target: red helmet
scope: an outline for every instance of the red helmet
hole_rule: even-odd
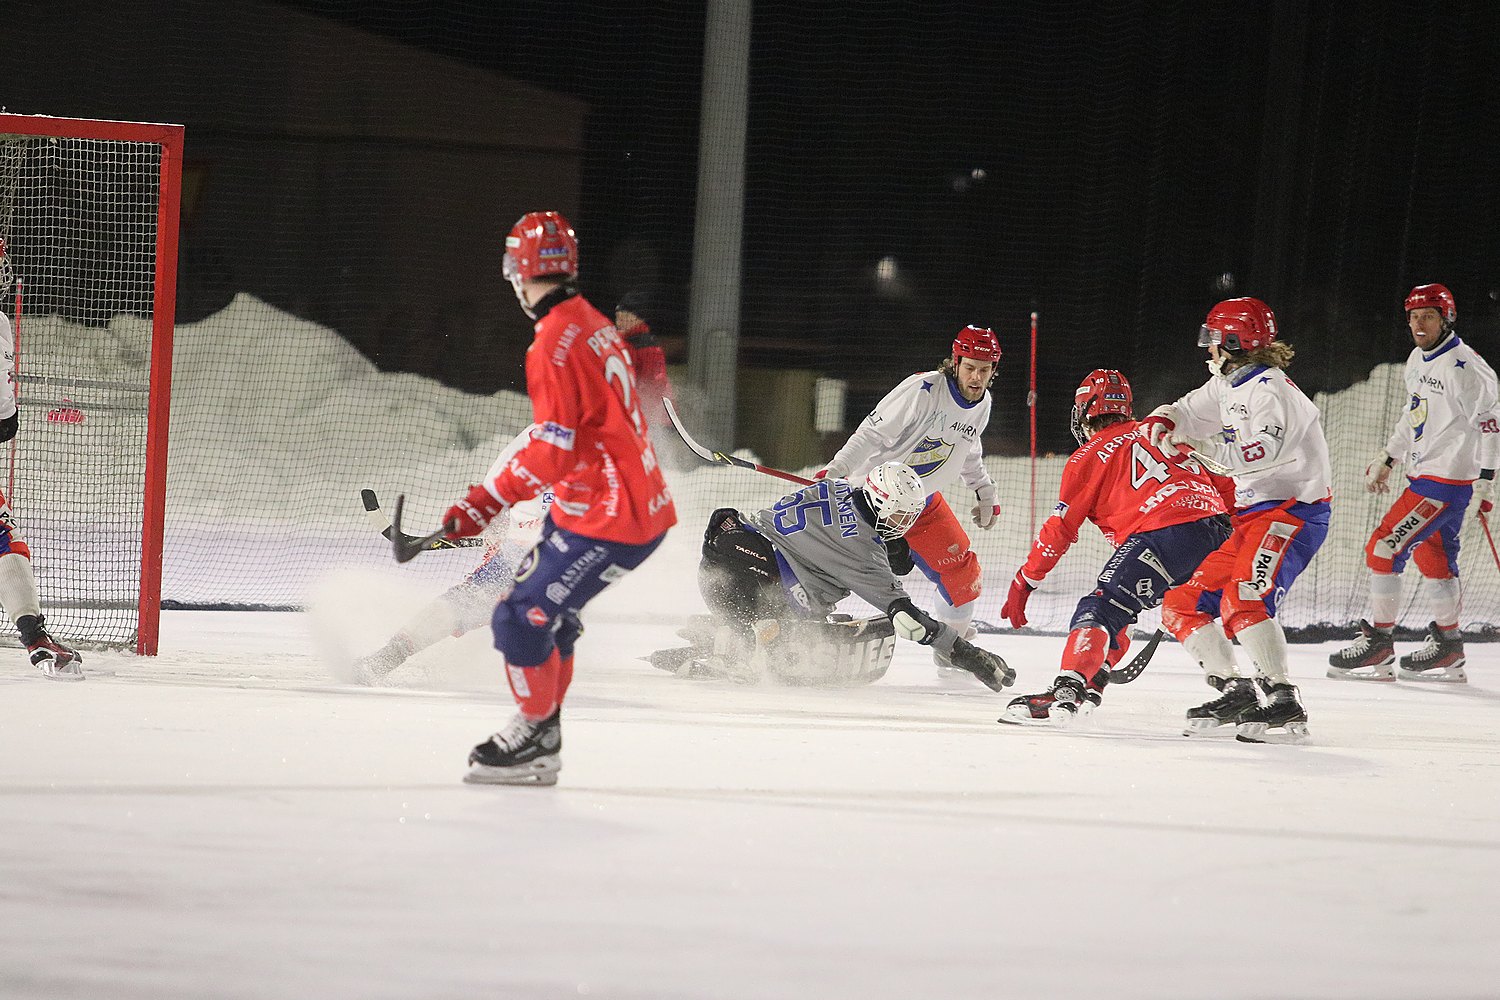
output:
[[[1275,314],[1263,301],[1252,297],[1242,297],[1222,301],[1211,309],[1199,333],[1198,346],[1205,347],[1216,344],[1233,353],[1251,350],[1264,346],[1277,339],[1277,328]]]
[[[1001,350],[996,336],[992,329],[968,325],[959,332],[953,342],[952,351],[954,359],[965,358],[997,364],[1001,357]]]
[[[1096,369],[1083,380],[1075,392],[1075,401],[1071,414],[1070,427],[1080,446],[1088,441],[1088,435],[1085,423],[1100,416],[1112,414],[1130,417],[1133,413],[1133,394],[1129,382],[1121,372],[1114,370]]]
[[[527,212],[514,226],[505,240],[506,248],[504,266],[505,277],[513,282],[549,275],[578,275],[578,250],[576,237],[572,225],[557,211]]]
[[[1412,289],[1405,300],[1404,308],[1408,313],[1414,309],[1430,307],[1438,310],[1446,325],[1456,322],[1456,302],[1451,292],[1443,284],[1431,283],[1419,285]]]

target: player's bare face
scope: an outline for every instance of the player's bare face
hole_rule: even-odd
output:
[[[967,401],[976,402],[983,398],[985,392],[995,372],[995,363],[960,357],[956,370],[957,381],[960,391]]]
[[[1442,336],[1442,315],[1436,308],[1424,307],[1408,311],[1408,323],[1415,345],[1425,351],[1436,346]]]

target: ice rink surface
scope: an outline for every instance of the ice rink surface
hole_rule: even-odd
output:
[[[373,690],[336,682],[305,613],[167,613],[160,658],[88,654],[89,680],[69,685],[40,679],[15,650],[0,660],[0,998],[228,998],[819,998],[1481,998],[1500,994],[1500,955],[1491,947],[1500,901],[1500,645],[1470,644],[1470,685],[1360,684],[1324,679],[1325,646],[1293,646],[1293,671],[1311,715],[1313,745],[1285,748],[1183,738],[1182,711],[1211,695],[1178,646],[1165,645],[1140,681],[1111,689],[1091,726],[1060,733],[996,725],[1007,695],[937,680],[926,650],[904,643],[884,680],[852,691],[809,690],[676,678],[637,658],[678,641],[668,617],[643,623],[605,609],[590,620],[564,716],[564,770],[555,789],[461,785],[467,751],[510,717],[513,704],[484,632],[446,641]],[[981,636],[1020,671],[1016,694],[1043,689],[1053,676],[1061,639]]]

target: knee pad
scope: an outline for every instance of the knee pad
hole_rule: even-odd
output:
[[[508,664],[519,667],[535,666],[546,660],[555,647],[554,635],[555,622],[545,609],[536,605],[527,608],[517,607],[508,600],[499,603],[494,610],[491,622],[495,648],[504,656]]]
[[[1434,534],[1417,545],[1412,556],[1421,574],[1428,579],[1437,580],[1451,579],[1457,576],[1455,569],[1456,559],[1451,559],[1439,535]]]
[[[1249,626],[1272,619],[1261,600],[1249,604],[1233,600],[1230,612],[1224,619],[1224,627],[1227,635],[1233,637]]]
[[[1118,599],[1121,595],[1112,595],[1106,591],[1096,591],[1079,601],[1070,623],[1070,631],[1082,628],[1099,628],[1104,630],[1108,636],[1115,636],[1127,628],[1136,618],[1139,613],[1138,608],[1128,606]]]
[[[1214,617],[1198,608],[1198,600],[1202,592],[1199,588],[1189,584],[1173,588],[1168,591],[1163,602],[1161,618],[1163,627],[1180,641],[1187,635],[1210,623]]]

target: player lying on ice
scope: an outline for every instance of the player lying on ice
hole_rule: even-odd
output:
[[[753,682],[763,676],[792,683],[843,685],[867,683],[884,674],[893,653],[892,635],[929,646],[997,692],[1014,681],[1014,673],[999,656],[976,646],[914,605],[892,569],[892,546],[897,563],[910,559],[900,541],[927,504],[927,492],[920,478],[905,464],[890,461],[874,467],[858,487],[843,479],[823,478],[746,517],[730,507],[714,511],[705,532],[699,575],[700,590],[712,614],[713,626],[684,632],[696,645],[653,654],[652,663],[684,674],[703,673]],[[885,612],[885,619],[829,622],[834,606],[852,593]]]
[[[1264,301],[1249,297],[1225,300],[1211,309],[1200,329],[1198,344],[1209,351],[1210,380],[1141,421],[1154,447],[1190,447],[1234,472],[1235,502],[1232,537],[1205,559],[1187,583],[1172,590],[1163,602],[1162,624],[1204,668],[1206,681],[1222,695],[1187,712],[1186,735],[1234,734],[1244,742],[1301,743],[1308,738],[1308,715],[1287,672],[1287,640],[1276,616],[1286,593],[1321,546],[1328,532],[1332,477],[1328,450],[1316,406],[1285,374],[1295,351],[1279,339],[1275,316]],[[1230,638],[1236,639],[1255,664],[1256,681],[1240,675]]]
[[[1122,372],[1100,369],[1086,377],[1076,391],[1070,426],[1080,446],[1065,465],[1058,504],[1039,532],[1028,559],[1015,576],[1001,614],[1018,628],[1027,624],[1026,605],[1031,594],[1074,542],[1085,519],[1094,522],[1117,549],[1098,576],[1097,588],[1079,601],[1071,622],[1058,675],[1047,692],[1014,698],[999,721],[1031,725],[1065,724],[1099,706],[1110,668],[1122,658],[1129,644],[1128,630],[1141,613],[1160,604],[1168,588],[1187,580],[1203,560],[1231,535],[1225,500],[1199,462],[1173,449],[1153,446],[1133,417],[1131,387]]]
[[[353,682],[366,685],[376,684],[417,653],[451,636],[461,636],[490,623],[496,603],[513,587],[517,564],[535,545],[553,496],[550,490],[506,509],[487,525],[482,536],[487,543],[483,561],[461,581],[427,604],[379,648],[353,662]],[[496,477],[531,439],[535,423],[516,436],[501,453],[487,474],[487,480]]]

